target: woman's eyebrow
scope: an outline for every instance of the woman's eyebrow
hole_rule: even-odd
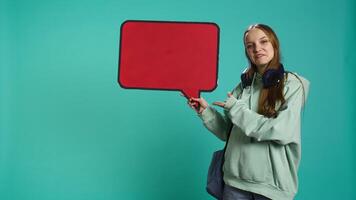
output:
[[[257,40],[268,39],[267,36],[264,36],[260,38]],[[252,41],[247,41],[246,44],[253,43]]]

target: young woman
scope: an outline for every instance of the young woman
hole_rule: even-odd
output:
[[[224,108],[224,116],[212,107],[202,98],[191,98],[188,103],[193,109],[197,107],[197,112],[206,127],[220,139],[228,142],[225,154],[223,169],[225,186],[224,191],[224,200],[266,199],[281,200],[292,200],[296,194],[298,187],[298,178],[297,174],[301,153],[301,111],[306,99],[309,86],[309,82],[301,76],[285,71],[280,60],[279,42],[277,36],[269,26],[261,24],[256,24],[249,27],[245,32],[243,38],[246,56],[249,62],[249,66],[241,76],[241,81],[224,102],[216,102],[212,104]]]

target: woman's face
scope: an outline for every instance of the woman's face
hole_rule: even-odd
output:
[[[252,63],[256,65],[258,68],[258,70],[263,72],[268,63],[271,61],[274,56],[274,49],[271,42],[270,41],[266,34],[261,30],[257,28],[254,28],[247,32],[245,36],[245,47],[248,55]]]

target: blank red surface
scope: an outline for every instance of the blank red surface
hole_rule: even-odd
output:
[[[119,67],[119,82],[121,86],[125,88],[146,89],[180,90],[187,96],[191,96],[198,97],[200,91],[210,91],[215,89],[217,82],[218,50],[219,29],[216,24],[208,23],[157,22],[139,21],[126,21],[121,28],[120,52]]]

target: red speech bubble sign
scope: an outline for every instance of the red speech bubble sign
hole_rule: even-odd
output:
[[[219,36],[219,27],[213,23],[189,22],[146,21],[134,21],[130,20],[124,22],[121,26],[120,51],[119,58],[119,74],[118,81],[121,87],[132,89],[180,90],[187,98],[194,97],[200,97],[200,91],[213,91],[217,86],[218,58]]]

